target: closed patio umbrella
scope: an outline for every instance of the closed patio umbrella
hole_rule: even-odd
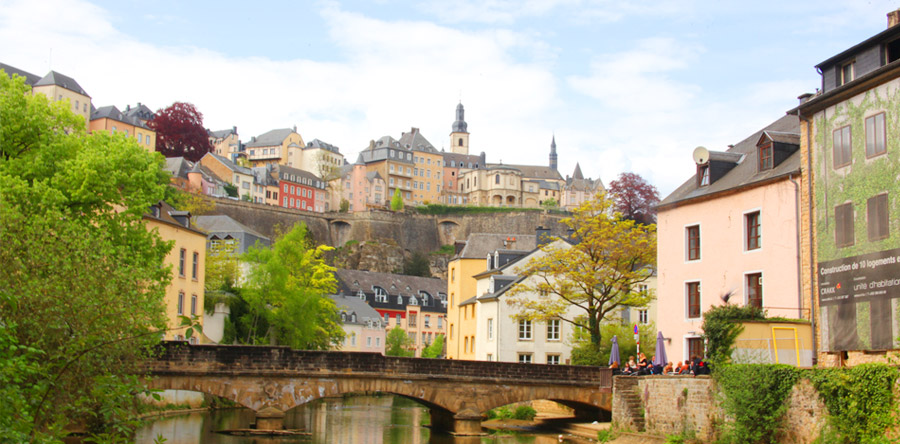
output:
[[[622,364],[620,358],[619,348],[617,338],[614,334],[611,341],[611,350],[610,357],[608,365],[612,365],[614,362],[618,362],[621,368]]]
[[[653,365],[658,365],[665,366],[668,361],[665,348],[663,335],[660,330],[658,332],[656,344],[655,357],[653,361]]]

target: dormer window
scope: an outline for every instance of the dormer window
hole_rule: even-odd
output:
[[[409,305],[418,305],[418,299],[413,296],[411,296],[409,300]]]
[[[354,312],[350,317],[352,323],[356,323],[357,321],[357,316]]]
[[[758,148],[759,158],[759,171],[764,171],[773,168],[773,145],[770,143],[761,146]]]
[[[363,291],[361,290],[360,289],[357,293],[357,295],[361,300],[365,300],[366,298],[366,297]]]
[[[397,304],[399,305],[403,305],[402,295],[398,295],[397,300]]]
[[[698,186],[702,187],[704,186],[708,186],[710,183],[709,169],[709,165],[707,164],[705,165],[699,165],[697,173],[698,181]]]
[[[839,72],[837,74],[838,87],[839,86],[846,84],[855,79],[855,60],[844,64],[840,66]]]

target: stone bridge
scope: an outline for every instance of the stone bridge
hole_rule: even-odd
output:
[[[612,378],[610,370],[596,367],[390,357],[375,353],[324,351],[299,351],[284,347],[217,345],[190,345],[184,342],[164,342],[158,358],[149,364],[149,386],[153,388],[197,391],[229,399],[256,412],[258,429],[279,429],[283,427],[284,411],[320,398],[353,393],[390,393],[414,400],[430,408],[433,428],[463,435],[481,434],[482,414],[491,409],[512,403],[536,400],[551,400],[573,408],[577,418],[584,420],[609,419],[612,405]]]

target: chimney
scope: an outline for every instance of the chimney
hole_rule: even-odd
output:
[[[130,111],[130,104],[127,104],[126,107],[126,111]]]
[[[900,9],[887,13],[888,24],[887,28],[891,28],[899,24],[900,24]]]
[[[293,132],[297,132],[297,127],[295,124],[293,127]]]
[[[801,105],[807,102],[810,98],[814,96],[812,93],[804,93],[797,97]]]
[[[233,126],[233,133],[236,134],[237,134],[237,131],[236,126]]]

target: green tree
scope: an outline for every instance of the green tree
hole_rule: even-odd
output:
[[[601,324],[601,335],[604,339],[598,348],[590,339],[590,334],[584,329],[576,329],[572,336],[572,365],[583,365],[608,366],[611,352],[611,337],[616,336],[619,347],[620,357],[620,366],[624,366],[629,356],[637,356],[637,346],[633,334],[633,325],[625,324],[616,320]],[[640,350],[650,358],[655,352],[657,331],[654,323],[639,325]]]
[[[703,314],[703,322],[701,327],[706,345],[706,355],[715,367],[730,363],[734,348],[734,344],[737,338],[744,329],[741,321],[765,319],[765,313],[762,309],[752,305],[740,306],[725,303],[725,305],[713,306]]]
[[[386,349],[385,354],[389,356],[410,357],[414,356],[414,351],[409,349],[412,345],[412,340],[404,330],[399,327],[395,327],[389,331],[386,340]]]
[[[558,207],[559,205],[556,199],[552,198],[551,198],[544,200],[541,202],[541,206],[546,209],[554,209]]]
[[[236,198],[239,196],[237,187],[235,185],[228,183],[227,183],[223,185],[223,188],[227,196],[230,197]]]
[[[134,425],[134,410],[121,395],[142,391],[134,375],[151,352],[166,324],[163,296],[171,275],[163,260],[172,245],[146,229],[141,218],[148,207],[166,196],[168,179],[161,154],[147,152],[125,134],[86,133],[84,119],[73,114],[67,101],[51,102],[42,94],[32,95],[22,78],[11,79],[0,71],[0,211],[0,347],[0,417],[0,436],[16,441],[51,442],[65,434],[63,427],[73,421],[83,421],[92,433],[102,435],[128,433]]]
[[[650,278],[656,263],[656,225],[640,225],[632,220],[623,220],[621,214],[612,212],[612,203],[605,195],[599,195],[575,209],[572,216],[561,221],[574,231],[575,245],[564,242],[550,242],[541,248],[542,254],[535,255],[519,273],[530,277],[508,290],[509,297],[507,301],[511,306],[519,308],[519,317],[534,320],[560,319],[586,330],[593,345],[599,349],[602,337],[601,326],[603,321],[623,307],[647,305],[655,296],[651,292],[638,292],[639,285]],[[584,313],[573,318],[566,313],[573,307]],[[533,297],[544,293],[549,297]]]
[[[414,252],[408,259],[404,260],[402,274],[411,276],[432,277],[430,266],[430,261],[427,255],[420,252]]]
[[[434,341],[423,350],[422,355],[423,358],[440,358],[444,353],[444,334],[439,334],[435,337]]]
[[[339,211],[341,213],[346,213],[349,211],[350,203],[347,199],[342,198],[340,202]]]
[[[295,226],[269,248],[251,247],[242,258],[251,265],[246,284],[241,293],[248,306],[248,311],[242,320],[245,337],[239,339],[247,343],[264,343],[284,345],[299,349],[327,349],[341,341],[344,336],[336,305],[327,295],[334,292],[337,286],[333,268],[325,263],[324,254],[333,248],[324,245],[314,246],[308,236],[306,225],[301,223]],[[265,324],[269,327],[261,333],[259,327]]]
[[[404,205],[400,189],[398,187],[395,191],[391,200],[390,205],[392,211],[401,211],[404,209]]]

